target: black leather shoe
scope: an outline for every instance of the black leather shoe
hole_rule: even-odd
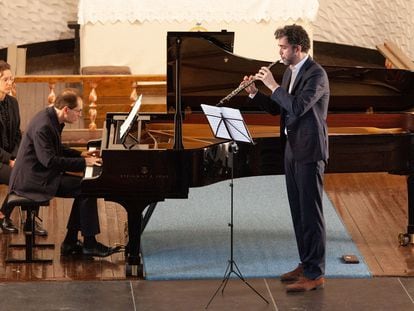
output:
[[[95,246],[93,248],[89,248],[83,247],[83,248],[82,252],[84,256],[103,257],[106,257],[111,255],[117,252],[119,252],[119,248],[117,247],[112,247],[106,246],[98,242],[97,242]]]
[[[61,256],[72,256],[81,255],[82,253],[83,247],[83,243],[80,241],[78,239],[76,243],[64,243],[64,241],[61,245]]]
[[[48,235],[48,231],[42,227],[40,223],[37,221],[35,221],[35,235],[42,236],[46,236]]]
[[[0,227],[4,234],[5,233],[18,233],[18,230],[13,223],[10,218],[5,217],[2,219],[0,219]]]

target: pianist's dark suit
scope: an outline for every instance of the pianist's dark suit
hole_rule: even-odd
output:
[[[85,168],[85,161],[81,156],[79,151],[65,147],[61,142],[61,134],[64,124],[59,124],[54,107],[48,107],[37,114],[31,121],[22,140],[11,175],[9,187],[9,192],[14,193],[35,200],[41,201],[48,200],[54,197],[75,197],[67,226],[69,230],[80,230],[84,236],[94,236],[99,233],[99,224],[96,199],[81,197],[80,177],[65,174],[65,172],[83,172]]]
[[[285,159],[285,171],[288,195],[292,217],[299,253],[305,276],[311,279],[317,278],[324,275],[325,265],[325,226],[322,206],[323,184],[323,176],[326,163],[328,159],[328,138],[326,122],[329,98],[329,82],[326,73],[323,68],[309,57],[300,70],[295,80],[291,94],[287,92],[290,81],[291,71],[288,67],[285,71],[281,85],[270,97],[258,92],[252,101],[260,105],[265,110],[273,114],[281,114],[280,126],[281,140],[284,145]]]

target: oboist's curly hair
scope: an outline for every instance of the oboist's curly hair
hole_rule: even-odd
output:
[[[292,25],[288,25],[277,29],[274,34],[276,39],[278,39],[286,36],[289,44],[298,46],[299,44],[301,47],[303,52],[307,53],[309,51],[310,47],[310,39],[307,32],[306,31],[303,27],[299,25],[294,24]]]
[[[74,89],[64,89],[56,98],[54,105],[55,108],[60,109],[64,108],[66,106],[71,109],[77,108],[79,95],[78,92]]]

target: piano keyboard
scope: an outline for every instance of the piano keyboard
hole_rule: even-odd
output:
[[[102,171],[102,167],[101,166],[97,166],[93,165],[95,166],[87,166],[84,173],[84,178],[91,178],[100,175]],[[89,151],[94,151],[97,149],[94,147],[92,147],[87,150]]]

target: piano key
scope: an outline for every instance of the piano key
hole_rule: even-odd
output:
[[[92,178],[94,176],[93,173],[93,166],[87,166],[85,170],[84,178]],[[92,151],[96,151],[96,147],[90,147],[88,150],[89,152]]]

